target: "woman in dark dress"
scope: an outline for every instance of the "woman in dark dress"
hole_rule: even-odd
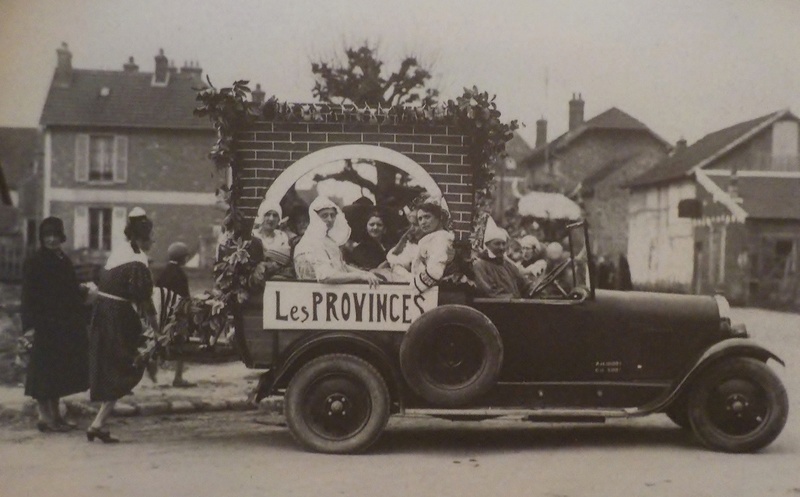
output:
[[[25,261],[22,291],[22,322],[24,330],[34,329],[34,339],[26,377],[25,394],[37,400],[39,414],[38,429],[43,432],[66,431],[76,426],[63,420],[59,412],[59,399],[64,396],[84,391],[88,388],[87,332],[82,308],[88,289],[79,285],[74,268],[70,260],[61,250],[61,244],[66,240],[62,220],[53,216],[43,220],[39,229],[39,236],[42,246]]]
[[[350,252],[348,262],[361,269],[368,270],[376,269],[386,261],[386,257],[388,250],[384,242],[384,237],[386,230],[386,223],[383,215],[378,211],[372,211],[369,214],[365,228],[365,235],[360,243]]]
[[[141,208],[135,208],[130,211],[125,229],[125,236],[129,242],[113,248],[100,281],[97,304],[95,306],[90,331],[90,400],[103,402],[95,419],[87,432],[87,440],[92,441],[97,437],[105,443],[114,443],[119,441],[103,428],[117,400],[131,391],[140,381],[144,372],[144,365],[137,364],[138,348],[142,341],[143,321],[155,327],[155,316],[151,299],[153,284],[146,253],[151,247],[152,223]]]

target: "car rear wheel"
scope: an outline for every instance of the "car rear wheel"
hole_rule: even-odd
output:
[[[456,407],[468,404],[476,400],[494,385],[499,375],[503,360],[503,348],[501,338],[494,324],[479,311],[463,305],[446,305],[426,312],[411,325],[401,345],[400,356],[402,373],[412,390],[435,406]]]
[[[690,395],[688,414],[694,433],[704,445],[714,450],[739,453],[756,451],[770,444],[782,431],[788,417],[788,399],[785,389],[780,380],[765,363],[751,358],[732,358],[713,366],[699,379]]]
[[[331,354],[316,358],[303,366],[294,376],[287,387],[285,409],[287,423],[293,436],[306,448],[323,453],[357,453],[365,450],[377,440],[387,424],[390,412],[390,398],[387,386],[381,374],[370,364],[361,358],[345,354]]]

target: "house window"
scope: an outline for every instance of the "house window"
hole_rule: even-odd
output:
[[[75,148],[75,181],[83,183],[127,183],[127,170],[128,140],[126,136],[112,135],[101,135],[77,134]]]
[[[112,208],[88,208],[89,218],[89,248],[99,250],[111,251],[112,227]]]
[[[114,143],[113,136],[91,135],[89,141],[90,145],[89,166],[89,181],[112,182],[114,178],[113,173],[113,147]]]

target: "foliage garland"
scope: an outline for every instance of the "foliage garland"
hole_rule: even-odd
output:
[[[208,155],[219,171],[231,171],[232,186],[221,185],[217,191],[218,200],[226,206],[226,212],[222,225],[222,236],[214,268],[215,288],[201,297],[185,300],[175,314],[191,319],[204,342],[213,345],[225,330],[230,308],[245,302],[251,293],[258,291],[264,282],[264,266],[250,258],[250,238],[244,216],[235,201],[241,187],[238,180],[240,172],[235,161],[234,134],[241,126],[258,118],[270,120],[314,120],[317,104],[305,105],[280,103],[274,96],[262,104],[249,101],[250,90],[247,81],[235,81],[231,87],[216,89],[208,79],[208,87],[198,91],[196,99],[200,104],[194,111],[195,116],[209,118],[217,134],[217,139]],[[406,121],[453,124],[461,127],[469,138],[468,154],[469,162],[475,166],[474,175],[476,214],[473,219],[471,239],[474,248],[480,245],[493,193],[495,164],[506,156],[505,143],[512,138],[514,130],[519,127],[516,120],[504,124],[494,97],[474,86],[464,90],[461,96],[435,107],[394,107],[388,110],[341,106],[353,119],[376,123],[377,114],[399,121]],[[328,109],[327,104],[319,104],[320,109]]]

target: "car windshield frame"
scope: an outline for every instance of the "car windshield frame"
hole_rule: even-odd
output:
[[[582,233],[584,242],[584,247],[586,254],[586,262],[588,271],[586,275],[587,281],[586,281],[589,292],[589,299],[595,299],[595,269],[589,236],[588,222],[584,219],[576,222],[571,223],[566,226],[567,235],[571,260],[573,283],[573,288],[578,287],[578,280],[577,276],[579,268],[577,262],[577,257],[580,253],[576,254],[573,242],[573,231],[580,229]]]

